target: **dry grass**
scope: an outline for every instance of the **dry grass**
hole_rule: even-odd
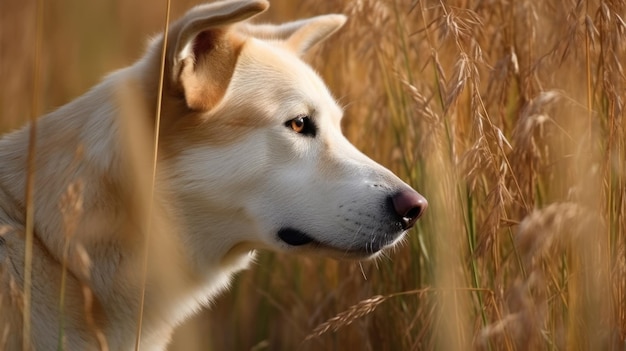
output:
[[[218,299],[212,309],[184,327],[172,349],[185,342],[184,349],[247,350],[346,350],[544,350],[623,350],[626,344],[626,90],[626,4],[620,0],[566,1],[369,0],[307,1],[297,5],[287,0],[273,0],[267,19],[282,21],[315,14],[340,11],[351,16],[343,31],[309,57],[345,108],[344,132],[359,148],[403,177],[430,200],[430,209],[402,246],[376,262],[352,263],[265,253],[252,269],[240,275],[231,291]],[[96,82],[99,76],[140,56],[146,34],[162,29],[165,7],[145,2],[67,1],[46,2],[42,62],[43,105],[47,111],[69,100]],[[0,73],[4,82],[0,95],[0,129],[10,129],[27,119],[32,88],[20,80],[33,72],[34,49],[15,38],[34,37],[35,6],[15,0],[0,1]],[[175,2],[172,16],[183,13],[194,1]]]

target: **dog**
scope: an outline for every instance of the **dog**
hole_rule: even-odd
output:
[[[82,96],[37,120],[34,149],[29,148],[29,126],[3,136],[0,144],[0,348],[14,350],[31,347],[35,350],[67,349],[164,350],[175,327],[226,288],[233,274],[249,265],[257,249],[304,254],[318,254],[339,259],[365,260],[396,244],[427,208],[427,200],[391,172],[357,150],[341,133],[342,111],[320,78],[300,57],[343,25],[347,17],[335,13],[278,25],[254,24],[248,20],[269,8],[267,0],[236,0],[199,5],[171,24],[168,33],[152,40],[144,56],[131,66],[113,73]],[[32,174],[32,243],[27,243],[28,176]],[[25,295],[27,276],[30,272],[30,294]],[[33,168],[29,170],[29,151],[33,151]],[[28,310],[29,324],[22,318]],[[32,259],[24,254],[31,247]]]

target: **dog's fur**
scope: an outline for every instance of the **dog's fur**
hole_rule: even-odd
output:
[[[168,35],[156,180],[152,185],[152,149],[163,37],[153,40],[145,56],[132,66],[114,73],[83,96],[38,120],[34,171],[34,234],[32,266],[31,339],[35,350],[56,349],[60,338],[68,350],[108,349],[125,351],[134,347],[143,286],[145,294],[141,333],[141,349],[164,349],[174,327],[226,287],[232,274],[248,265],[255,249],[324,254],[338,258],[365,259],[396,243],[426,207],[426,201],[393,174],[358,151],[340,134],[341,111],[318,76],[298,57],[339,28],[346,21],[343,15],[327,15],[280,25],[255,25],[245,21],[268,8],[266,0],[242,0],[197,6],[172,25]],[[21,350],[25,246],[25,195],[29,134],[29,126],[0,138],[0,349]]]

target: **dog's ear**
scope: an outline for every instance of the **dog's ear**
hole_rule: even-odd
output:
[[[194,110],[206,111],[216,105],[222,98],[231,79],[243,40],[239,38],[229,30],[231,25],[254,16],[266,10],[270,4],[265,0],[242,0],[238,1],[220,2],[198,6],[191,10],[180,20],[173,24],[168,41],[168,56],[174,85],[183,90],[187,106]]]
[[[336,14],[315,17],[305,20],[299,28],[293,32],[286,41],[287,45],[298,54],[302,55],[311,48],[311,47],[325,39],[344,25],[347,16]]]
[[[347,19],[346,15],[336,14],[328,14],[278,25],[264,24],[257,25],[253,24],[244,24],[240,26],[240,30],[245,33],[252,36],[263,39],[284,41],[288,47],[299,55],[306,53],[311,47],[325,39],[343,26]]]

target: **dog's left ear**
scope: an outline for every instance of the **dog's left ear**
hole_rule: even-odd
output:
[[[288,48],[300,55],[305,54],[311,47],[324,40],[344,25],[347,19],[346,15],[336,14],[328,14],[278,25],[264,24],[259,25],[244,23],[240,28],[241,31],[251,36],[263,39],[284,41]]]

